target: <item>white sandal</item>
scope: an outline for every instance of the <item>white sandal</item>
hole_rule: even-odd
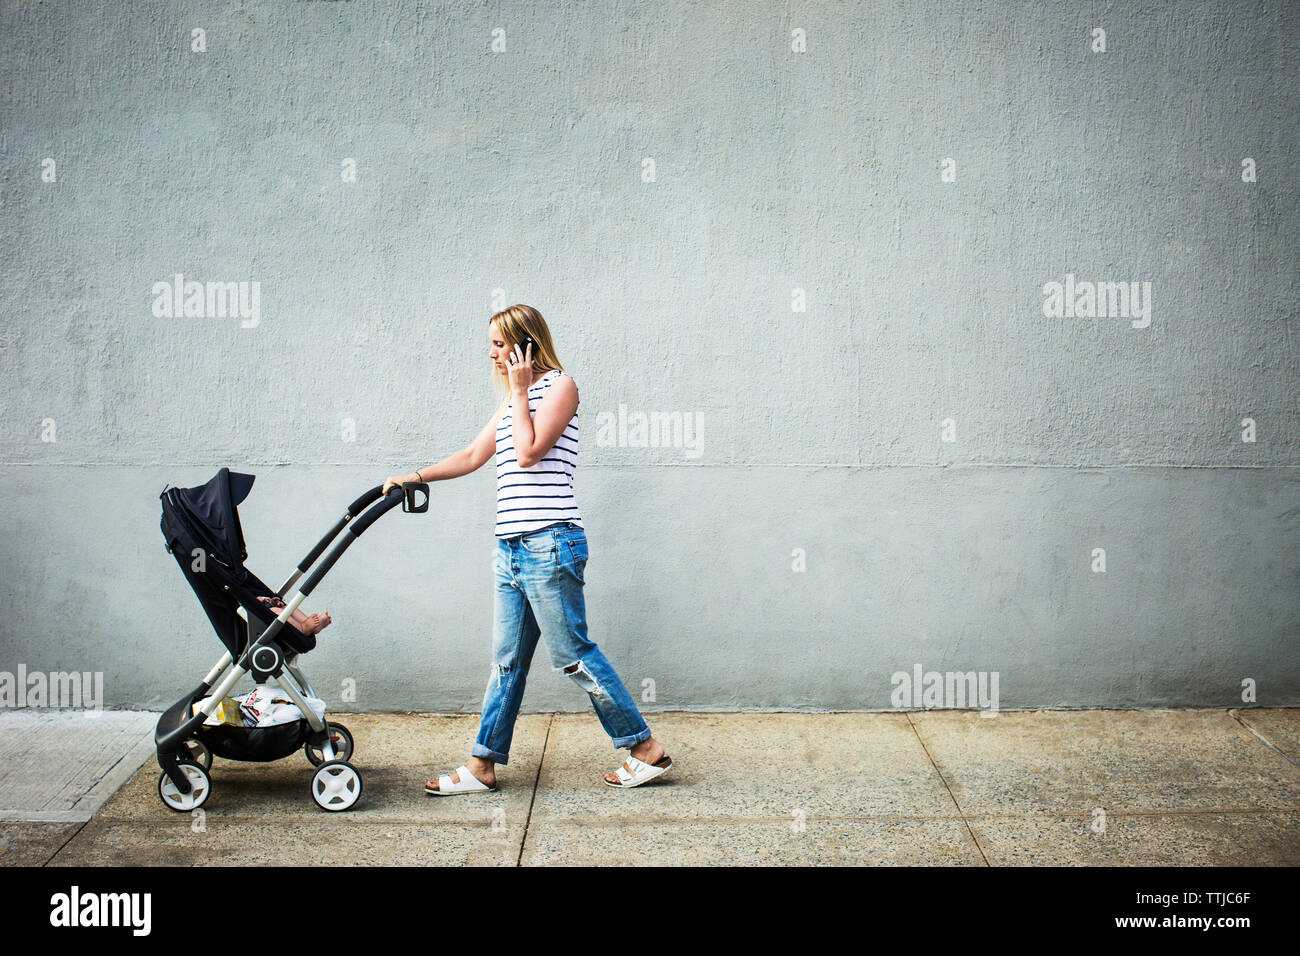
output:
[[[615,772],[620,782],[616,784],[609,781],[602,776],[602,780],[607,786],[622,788],[636,787],[657,777],[673,767],[672,759],[665,753],[657,763],[652,765],[630,755],[626,761]]]
[[[478,792],[497,792],[498,788],[494,786],[489,787],[480,781],[463,765],[455,771],[459,777],[459,782],[453,782],[450,774],[443,774],[438,777],[438,788],[432,788],[426,784],[425,792],[430,795],[441,796]]]

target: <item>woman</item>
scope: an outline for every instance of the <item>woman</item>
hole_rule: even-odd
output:
[[[489,322],[489,351],[498,387],[505,385],[507,394],[486,426],[467,448],[411,474],[386,478],[383,491],[403,482],[445,480],[474,472],[495,455],[497,478],[497,555],[493,652],[494,668],[484,699],[478,735],[467,764],[426,784],[426,792],[435,796],[496,791],[495,763],[505,764],[537,638],[544,637],[554,670],[568,674],[589,696],[597,716],[616,748],[629,748],[629,759],[602,779],[612,787],[636,787],[672,768],[672,761],[652,734],[619,676],[598,647],[587,638],[583,581],[588,552],[585,534],[572,489],[578,442],[578,388],[558,361],[547,324],[537,309],[517,304],[494,315]]]

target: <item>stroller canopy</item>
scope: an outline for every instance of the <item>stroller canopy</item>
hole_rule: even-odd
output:
[[[206,485],[185,489],[177,489],[178,496],[198,525],[196,531],[207,536],[211,546],[209,550],[215,552],[226,564],[243,570],[242,563],[248,556],[237,509],[251,491],[256,476],[231,472],[224,466]]]
[[[260,634],[278,616],[257,598],[277,593],[244,567],[247,552],[237,508],[249,495],[256,476],[232,472],[224,467],[205,485],[184,489],[171,487],[160,494],[163,503],[161,528],[168,547],[202,605],[218,635],[233,656],[242,652],[248,640],[248,627],[237,613],[241,603],[249,614],[254,635]],[[305,635],[288,622],[276,637],[289,648],[301,654],[317,646],[314,635]],[[202,552],[203,561],[197,561],[195,552]]]

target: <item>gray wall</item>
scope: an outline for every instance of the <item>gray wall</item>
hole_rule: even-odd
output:
[[[24,3],[0,2],[0,228],[7,265],[0,273],[0,669],[103,671],[108,705],[160,708],[191,686],[221,649],[157,530],[162,486],[202,484],[222,465],[259,476],[242,513],[253,571],[277,585],[355,496],[390,474],[433,462],[467,444],[493,412],[485,322],[495,308],[522,301],[542,310],[582,394],[583,432],[576,489],[590,541],[587,599],[591,632],[637,694],[653,679],[655,708],[889,708],[894,671],[997,671],[1001,707],[1233,705],[1250,677],[1263,704],[1300,704],[1300,405],[1297,401],[1297,49],[1300,9],[1288,3],[550,3]],[[428,515],[389,514],[346,555],[308,604],[336,618],[304,665],[333,706],[351,677],[360,709],[476,711],[490,670],[494,478],[488,469],[434,487]],[[258,282],[258,316],[155,316],[153,287],[179,273],[196,282]],[[1150,322],[1125,315],[1046,316],[1044,286],[1077,280],[1150,283]],[[598,415],[628,411],[681,413],[699,424],[700,447],[621,447],[598,435]],[[585,710],[586,698],[539,653],[524,709]]]

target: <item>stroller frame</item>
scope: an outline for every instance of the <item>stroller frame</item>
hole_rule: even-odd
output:
[[[205,802],[211,786],[206,767],[199,767],[192,746],[202,746],[205,723],[232,689],[248,673],[260,684],[274,681],[300,710],[310,730],[305,745],[317,748],[322,758],[313,781],[313,796],[324,809],[348,809],[360,794],[360,777],[346,761],[351,749],[351,737],[341,760],[331,738],[331,729],[347,731],[320,718],[304,698],[318,696],[297,664],[298,655],[315,647],[314,636],[303,635],[289,622],[293,614],[353,542],[380,517],[400,504],[404,512],[423,513],[429,509],[428,483],[410,483],[393,486],[386,497],[378,485],[356,499],[274,593],[286,604],[264,629],[258,619],[269,613],[252,592],[270,590],[243,566],[243,541],[236,507],[251,487],[252,476],[235,476],[246,481],[237,497],[231,491],[231,473],[224,467],[210,483],[226,490],[225,501],[234,529],[217,538],[195,518],[174,486],[158,496],[165,499],[163,528],[170,554],[173,539],[200,543],[208,561],[215,562],[222,591],[213,590],[204,604],[227,649],[198,687],[170,707],[160,718],[155,733],[156,755],[163,774],[159,782],[160,795],[172,810],[191,811]],[[326,805],[317,791],[324,772],[336,777],[346,772],[356,783],[347,805]],[[242,759],[277,760],[304,746],[303,736],[292,736],[302,724],[295,721],[282,743],[293,743],[286,751]],[[220,612],[231,606],[241,621],[232,632],[219,627],[212,605]],[[210,700],[195,712],[194,705],[206,696]]]

